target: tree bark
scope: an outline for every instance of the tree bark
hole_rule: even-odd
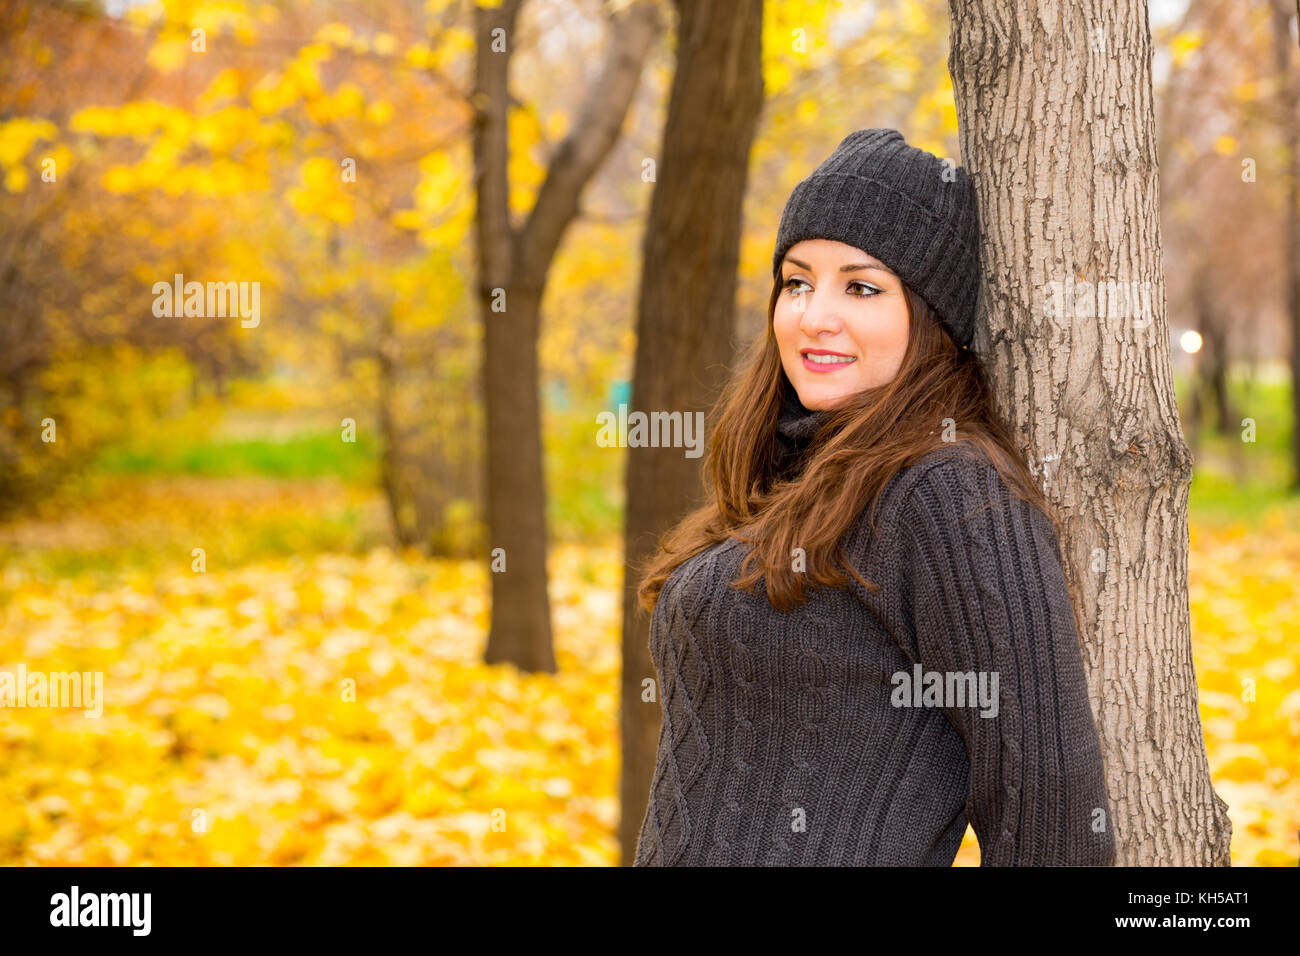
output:
[[[476,7],[477,57],[473,101],[473,144],[477,206],[479,298],[484,331],[483,372],[487,438],[486,471],[488,545],[492,587],[492,619],[485,655],[486,663],[510,662],[527,671],[555,672],[547,584],[547,545],[537,344],[541,304],[548,270],[565,230],[577,215],[580,195],[617,140],[648,52],[661,29],[655,4],[644,0],[610,17],[609,55],[569,135],[559,144],[526,224],[517,229],[511,224],[508,203],[508,65],[515,38],[514,23],[523,0],[507,0],[498,8]],[[504,571],[492,555],[504,556]]]
[[[950,0],[952,72],[963,160],[975,179],[981,217],[983,285],[975,348],[984,359],[1007,421],[1064,519],[1062,550],[1075,604],[1092,701],[1101,736],[1119,865],[1229,865],[1231,828],[1226,805],[1212,789],[1200,720],[1190,637],[1187,506],[1193,464],[1178,421],[1164,293],[1147,0],[1079,3],[1051,0]],[[1134,283],[1149,295],[1147,310],[1106,292],[1097,310],[1048,295],[1071,281]]]
[[[740,0],[727,6],[678,0],[676,66],[660,160],[644,239],[631,410],[682,412],[685,417],[709,409],[726,380],[734,353],[735,290],[749,154],[763,100],[761,64],[762,0]],[[621,826],[620,835],[624,865],[632,862],[652,780],[660,720],[659,687],[652,700],[643,700],[643,681],[656,679],[648,648],[649,616],[636,605],[637,567],[656,546],[659,536],[701,500],[703,458],[690,458],[675,448],[628,448],[627,453],[623,637]]]

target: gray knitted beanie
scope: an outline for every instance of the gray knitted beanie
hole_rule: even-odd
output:
[[[779,280],[782,260],[791,246],[805,239],[833,239],[851,245],[879,259],[928,303],[957,344],[967,348],[973,339],[979,284],[979,230],[974,186],[968,172],[961,166],[951,166],[932,154],[907,144],[897,129],[861,129],[847,135],[832,154],[796,186],[788,200],[780,222],[773,261],[774,279]]]

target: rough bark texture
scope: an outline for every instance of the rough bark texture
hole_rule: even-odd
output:
[[[707,411],[727,377],[733,353],[736,278],[749,154],[763,100],[761,65],[762,0],[740,0],[728,5],[680,0],[678,10],[676,70],[644,243],[631,411]],[[622,702],[621,842],[624,864],[632,863],[653,773],[660,716],[659,698],[642,701],[642,681],[656,678],[648,648],[648,615],[635,604],[636,569],[664,532],[701,499],[703,458],[686,458],[682,448],[628,448],[627,455]]]
[[[508,0],[497,8],[476,7],[477,54],[475,79],[473,139],[477,205],[479,300],[485,332],[482,377],[485,398],[488,548],[504,550],[505,570],[492,572],[492,620],[485,656],[486,663],[510,662],[525,670],[555,672],[547,584],[547,547],[537,344],[540,327],[540,308],[547,274],[563,233],[578,213],[580,195],[614,145],[640,79],[644,61],[661,27],[655,3],[643,0],[609,17],[609,54],[568,136],[558,146],[528,219],[519,229],[511,225],[508,204],[507,69],[515,38],[514,24],[522,0]],[[494,30],[503,29],[507,50],[494,50]],[[498,289],[505,292],[505,311],[493,311]]]
[[[1177,416],[1164,297],[1147,0],[951,0],[951,71],[958,110],[962,160],[975,177],[982,225],[983,287],[975,348],[986,360],[1003,413],[1062,516],[1066,533],[1062,544],[1106,765],[1119,865],[1228,865],[1231,829],[1226,805],[1212,789],[1199,714],[1190,638],[1187,505],[1193,464]],[[1146,282],[1150,316],[1103,297],[1100,315],[1047,315],[1049,282]]]

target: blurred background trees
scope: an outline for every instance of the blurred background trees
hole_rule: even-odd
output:
[[[621,508],[616,451],[572,468],[550,455],[523,467],[533,420],[562,447],[630,386],[633,331],[632,275],[652,185],[642,179],[642,160],[658,154],[657,128],[673,69],[669,48],[646,50],[645,80],[627,88],[618,130],[571,105],[613,88],[595,66],[637,33],[608,26],[599,2],[522,4],[515,50],[482,51],[470,6],[461,3],[183,2],[109,5],[5,1],[0,136],[3,176],[0,292],[6,307],[0,365],[6,408],[0,432],[0,500],[13,509],[62,478],[76,479],[100,449],[144,440],[158,409],[223,397],[232,380],[313,382],[317,428],[354,418],[397,543],[448,556],[485,555],[489,543],[488,472],[499,476],[497,545],[519,552],[516,572],[494,579],[519,623],[502,622],[502,634],[541,633],[548,618],[538,580],[527,580],[548,513],[562,538],[572,517],[588,532]],[[1190,417],[1229,438],[1242,428],[1228,379],[1273,383],[1293,339],[1295,126],[1295,14],[1284,0],[1242,6],[1219,0],[1157,2],[1156,71],[1169,306]],[[784,195],[845,128],[864,123],[902,127],[918,145],[958,158],[943,2],[887,0],[825,9],[788,3],[765,11],[763,121],[752,150],[735,324],[739,342],[758,331],[765,293],[756,277]],[[471,228],[484,203],[474,187],[489,171],[520,230],[550,181],[568,192],[572,223],[549,227],[553,269],[523,248],[518,268],[536,272],[538,384],[518,387],[529,350],[491,362],[476,274],[504,271],[499,252],[477,261]],[[179,272],[195,279],[261,281],[265,325],[249,330],[219,319],[156,320],[148,287]],[[525,93],[495,120],[491,163],[473,172],[475,56]],[[1240,440],[1201,449],[1193,426],[1192,447],[1242,477]],[[28,437],[42,418],[64,417],[64,443],[35,451]],[[491,405],[474,395],[539,402],[488,426]],[[573,148],[600,128],[605,142],[598,163]],[[521,287],[513,308],[522,330],[532,308]],[[565,471],[544,496],[539,467]],[[41,385],[47,375],[79,381],[73,391]],[[107,366],[95,375],[59,374],[95,361]],[[558,185],[577,156],[582,181]],[[122,377],[122,348],[142,367]],[[508,464],[491,465],[492,434]],[[557,213],[544,207],[525,238]],[[76,396],[93,415],[70,412]]]
[[[853,128],[895,126],[919,147],[961,161],[949,60],[948,0],[763,3],[758,58],[763,100],[742,117],[691,114],[751,137],[737,217],[738,141],[714,153],[669,122],[688,5],[650,0],[660,26],[629,32],[639,4],[552,0],[474,5],[463,0],[0,0],[0,545],[12,656],[43,647],[40,612],[64,585],[115,603],[138,630],[112,634],[125,650],[155,640],[188,612],[169,606],[137,621],[131,574],[188,568],[196,537],[219,538],[230,631],[203,631],[217,648],[247,632],[242,572],[279,583],[272,557],[303,558],[338,590],[301,580],[287,586],[301,605],[328,616],[339,594],[388,593],[373,573],[355,569],[350,592],[326,560],[395,550],[404,557],[393,617],[342,617],[302,636],[314,653],[395,628],[416,647],[442,647],[428,629],[455,628],[470,653],[519,665],[464,673],[445,692],[503,681],[481,719],[499,757],[499,707],[549,707],[536,723],[554,732],[555,699],[583,701],[582,728],[564,746],[604,748],[584,784],[616,804],[619,621],[630,617],[625,682],[638,683],[647,662],[614,572],[690,493],[680,472],[637,468],[628,509],[625,469],[656,451],[598,447],[596,415],[631,401],[633,373],[670,408],[704,401],[713,380],[689,367],[670,383],[638,356],[637,334],[676,344],[696,326],[727,355],[763,330],[776,225],[791,188]],[[1165,278],[1178,398],[1196,469],[1191,495],[1193,553],[1210,522],[1244,521],[1246,539],[1213,537],[1214,550],[1285,581],[1292,557],[1262,531],[1263,561],[1248,545],[1277,515],[1293,515],[1296,472],[1296,141],[1297,14],[1289,0],[1150,0]],[[1273,742],[1300,739],[1296,675],[1268,657],[1278,725],[1249,740],[1233,668],[1201,696],[1208,730],[1233,773],[1265,779]],[[154,316],[152,286],[180,274],[188,281],[260,282],[261,320]],[[714,209],[724,252],[735,228],[736,263],[714,262],[688,286],[664,238],[674,216],[694,223]],[[1246,575],[1224,567],[1215,598],[1200,592],[1193,558],[1193,613],[1217,636],[1254,617],[1220,603]],[[10,830],[0,814],[0,844],[22,857],[49,832],[71,841],[61,817],[32,816]],[[143,709],[138,726],[179,739],[196,775],[220,759],[185,743],[185,701],[171,724]],[[617,860],[617,821],[603,802],[583,823]],[[753,83],[737,63],[697,63],[690,83],[711,82]],[[392,676],[394,710],[410,709],[412,687],[445,686],[409,663],[406,683]],[[447,792],[483,800],[470,749]],[[514,11],[501,52],[483,48],[484,26]],[[360,747],[383,748],[383,733],[368,725],[335,732]],[[1294,841],[1295,824],[1263,812],[1255,823]],[[732,164],[709,195],[694,197],[722,155]],[[18,749],[27,766],[54,774],[58,759]],[[597,681],[597,689],[567,685],[566,664]],[[491,548],[506,547],[507,573],[490,572]],[[1289,633],[1282,619],[1257,628],[1282,644]],[[506,289],[506,313],[489,312],[493,288]],[[553,666],[560,672],[536,686],[523,673]],[[1284,605],[1283,583],[1252,591]],[[615,80],[606,69],[616,50],[629,57]],[[1248,798],[1267,808],[1274,782]],[[673,485],[651,498],[646,476]],[[540,827],[528,839],[567,840]]]

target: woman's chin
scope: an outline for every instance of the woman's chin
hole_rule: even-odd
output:
[[[819,411],[830,410],[842,403],[844,396],[837,393],[831,394],[825,393],[818,390],[808,390],[807,395],[800,393],[800,401],[803,406],[810,411]]]

